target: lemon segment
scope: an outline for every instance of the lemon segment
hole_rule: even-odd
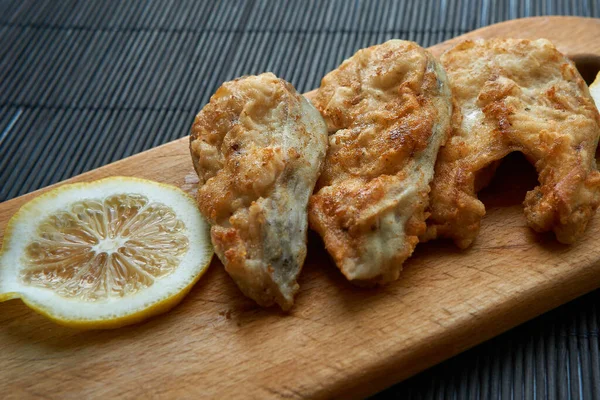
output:
[[[208,226],[198,210],[194,199],[176,187],[136,178],[112,177],[93,182],[65,185],[39,196],[23,206],[8,223],[0,258],[0,301],[20,298],[33,309],[64,325],[94,328],[116,327],[136,322],[169,309],[179,302],[207,268],[213,255]]]
[[[590,93],[592,97],[593,98],[597,108],[600,110],[600,73],[599,71],[594,81],[589,87]]]

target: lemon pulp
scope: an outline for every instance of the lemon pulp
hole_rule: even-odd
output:
[[[600,109],[600,73],[599,71],[594,81],[589,87],[591,96],[593,98],[597,108]]]
[[[174,305],[183,297],[208,266],[212,255],[208,227],[202,218],[193,199],[178,188],[140,179],[115,177],[89,183],[62,186],[35,199],[23,206],[11,220],[6,230],[0,262],[0,301],[19,297],[34,309],[63,324],[90,327],[119,326],[138,321]]]
[[[181,256],[188,250],[188,240],[182,232],[185,226],[168,206],[160,203],[150,203],[146,196],[121,194],[109,197],[103,201],[97,200],[87,200],[76,202],[69,210],[55,213],[46,218],[38,228],[34,240],[26,247],[23,262],[24,267],[20,272],[20,279],[23,284],[48,288],[65,297],[77,297],[83,300],[91,301],[117,296],[123,297],[154,284],[155,279],[171,273],[181,261]]]

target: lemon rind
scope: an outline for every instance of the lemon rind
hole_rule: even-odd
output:
[[[211,258],[203,268],[198,276],[187,286],[182,290],[169,297],[155,303],[146,308],[114,318],[97,320],[75,319],[67,319],[57,318],[50,310],[31,302],[17,294],[16,298],[20,298],[29,308],[59,325],[72,328],[88,330],[95,329],[115,329],[141,322],[169,311],[179,304],[189,293],[193,287],[208,270],[213,258],[211,254]],[[11,299],[2,299],[0,294],[0,302]]]

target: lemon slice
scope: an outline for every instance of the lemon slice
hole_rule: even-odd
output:
[[[0,256],[0,301],[19,298],[34,310],[63,325],[87,328],[113,328],[137,322],[172,308],[183,298],[207,268],[213,255],[208,225],[202,217],[192,197],[176,187],[146,180],[127,177],[113,177],[92,182],[65,185],[41,195],[23,206],[8,223]]]
[[[593,98],[597,108],[600,110],[600,73],[599,71],[593,83],[589,87],[592,98]]]

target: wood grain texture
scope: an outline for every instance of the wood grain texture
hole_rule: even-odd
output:
[[[548,310],[600,286],[600,217],[593,219],[583,240],[572,246],[559,245],[551,235],[536,235],[527,228],[521,205],[526,190],[533,188],[536,180],[533,169],[518,157],[501,166],[498,179],[480,195],[488,209],[478,240],[471,249],[461,252],[445,241],[419,245],[398,282],[376,290],[357,289],[347,282],[329,260],[320,241],[314,234],[309,237],[309,254],[300,281],[301,288],[293,311],[286,316],[275,309],[263,310],[242,295],[217,260],[180,305],[169,313],[131,327],[110,331],[82,331],[60,327],[29,310],[18,300],[0,304],[0,398],[44,397],[61,398],[119,397],[126,398],[157,397],[321,398],[339,396],[358,398],[380,390]],[[600,58],[600,20],[571,17],[542,17],[507,22],[484,28],[430,48],[437,56],[459,39],[481,37],[549,38],[567,55],[593,61]],[[127,175],[157,180],[193,190],[184,178],[193,172],[186,137],[79,176],[68,181],[87,181],[113,175]],[[19,206],[45,189],[0,204],[0,227],[1,231]]]

